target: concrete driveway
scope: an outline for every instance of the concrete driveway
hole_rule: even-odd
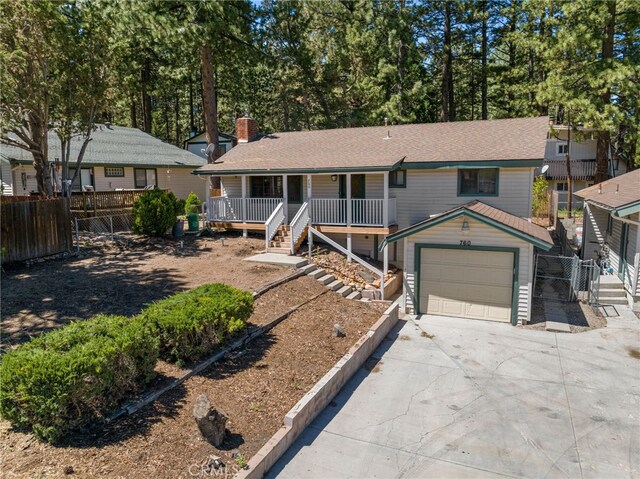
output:
[[[361,369],[272,469],[267,477],[299,478],[368,477],[452,477],[613,478],[640,477],[640,359],[634,356],[640,347],[640,322],[636,320],[610,319],[608,328],[577,334],[567,334],[536,331],[487,322],[429,316],[414,321],[402,321],[374,354],[365,368]]]

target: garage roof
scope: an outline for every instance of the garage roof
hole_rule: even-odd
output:
[[[487,166],[541,166],[546,146],[548,126],[548,117],[508,119],[364,127],[276,133],[265,135],[254,141],[239,144],[214,163],[202,166],[194,173],[224,175],[246,174],[311,173],[325,171],[387,171],[397,168],[456,168],[460,163]]]
[[[619,216],[625,216],[631,214],[640,210],[640,168],[633,171],[581,190],[574,195],[583,198],[587,201],[611,210],[615,210]]]
[[[379,250],[383,249],[385,245],[455,218],[462,216],[468,216],[482,222],[525,240],[545,250],[549,250],[553,245],[553,241],[548,231],[544,228],[534,224],[527,220],[476,200],[455,208],[417,223],[409,227],[400,230],[386,237],[380,245]]]

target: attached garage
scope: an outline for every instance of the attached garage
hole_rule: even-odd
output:
[[[410,314],[425,314],[505,322],[515,324],[529,320],[530,316],[534,245],[547,251],[553,244],[548,231],[525,220],[477,201],[472,202],[428,219],[390,235],[382,242],[381,249],[392,242],[403,241],[405,264],[404,279],[404,311]]]
[[[418,250],[417,255],[420,266],[419,277],[420,288],[417,309],[418,313],[510,322],[514,303],[514,261],[517,256],[517,250],[460,249],[454,248],[422,245]]]

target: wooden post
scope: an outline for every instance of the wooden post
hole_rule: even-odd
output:
[[[351,193],[352,195],[351,186],[351,173],[347,173],[346,176],[346,221],[349,228],[351,227],[352,219],[352,206]],[[347,249],[349,253],[347,257],[347,262],[352,262],[351,256],[352,250],[352,235],[350,231],[347,235]]]
[[[383,175],[383,227],[389,227],[389,172],[384,172]]]
[[[246,179],[246,175],[241,175],[242,197],[242,219],[243,225],[246,225],[247,209],[247,199],[246,195],[247,191]],[[248,231],[245,226],[243,229],[243,237],[247,239]]]
[[[97,216],[97,200],[96,193],[94,190],[93,195],[93,204],[94,216]]]
[[[282,177],[283,199],[283,200],[285,224],[289,224],[288,211],[288,188],[287,179],[288,177],[285,173]]]

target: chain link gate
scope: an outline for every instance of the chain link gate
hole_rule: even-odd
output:
[[[114,244],[120,237],[119,233],[130,232],[132,225],[132,218],[131,214],[100,216],[84,218],[75,218],[74,223],[75,232],[76,252],[79,252],[81,248],[89,248],[102,246],[108,243]]]
[[[582,260],[577,256],[543,255],[537,254],[535,260],[535,269],[533,291],[534,298],[556,300],[566,302],[584,300],[592,306],[598,304],[598,299],[600,268],[593,260]]]

